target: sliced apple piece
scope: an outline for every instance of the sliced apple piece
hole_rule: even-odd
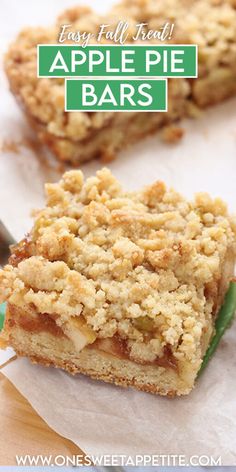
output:
[[[96,335],[94,331],[88,326],[85,320],[81,315],[77,317],[71,317],[63,326],[63,330],[67,336],[71,339],[75,346],[77,352],[80,352],[86,345],[91,344],[96,340]]]

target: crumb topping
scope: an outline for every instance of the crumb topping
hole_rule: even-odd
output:
[[[37,312],[57,316],[57,323],[62,325],[72,317],[82,317],[100,339],[118,335],[127,341],[131,359],[146,361],[162,355],[166,346],[170,348],[177,359],[193,359],[199,355],[203,333],[212,321],[213,308],[225,261],[230,252],[232,262],[235,256],[236,222],[228,215],[226,205],[218,198],[212,200],[208,194],[201,193],[196,196],[193,202],[189,202],[172,189],[168,189],[161,181],[136,192],[124,192],[118,182],[108,169],[104,168],[84,182],[82,171],[67,171],[58,184],[46,184],[47,207],[37,213],[34,226],[28,239],[29,247],[22,261],[22,253],[17,265],[8,265],[0,273],[1,298],[21,308],[33,307]]]

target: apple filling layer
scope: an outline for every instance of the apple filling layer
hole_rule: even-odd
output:
[[[95,333],[87,326],[85,321],[82,316],[77,318],[75,317],[71,318],[69,322],[61,326],[57,324],[58,315],[51,315],[44,313],[37,313],[33,310],[27,311],[9,304],[8,309],[8,316],[7,323],[9,328],[17,326],[28,332],[36,333],[43,332],[49,333],[56,337],[67,337],[73,342],[76,352],[80,352],[85,346],[90,349],[95,349],[111,355],[121,359],[127,359],[142,365],[155,365],[167,368],[177,369],[177,361],[173,355],[170,346],[165,346],[162,357],[157,357],[152,361],[134,360],[130,355],[130,350],[128,345],[128,341],[117,334],[109,338],[101,339],[96,337]]]

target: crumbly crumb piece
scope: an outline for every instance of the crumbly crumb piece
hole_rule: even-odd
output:
[[[162,137],[163,141],[167,143],[174,144],[178,142],[183,138],[184,134],[184,130],[182,127],[174,125],[172,125],[164,128],[162,132]]]

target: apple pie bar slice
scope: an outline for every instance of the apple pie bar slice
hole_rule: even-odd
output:
[[[0,273],[1,300],[7,300],[7,313],[3,335],[7,344],[13,347],[18,355],[28,357],[34,362],[61,368],[73,374],[82,373],[98,379],[124,386],[132,386],[145,391],[170,396],[188,394],[192,389],[204,355],[214,332],[215,320],[233,273],[236,252],[235,243],[236,226],[225,205],[219,198],[212,199],[205,193],[197,194],[192,202],[187,201],[173,189],[167,189],[163,183],[158,181],[140,191],[126,193],[108,169],[102,169],[84,182],[82,172],[75,170],[66,172],[59,183],[46,185],[47,203],[46,208],[37,212],[33,229],[26,238],[13,248],[9,263]]]
[[[106,15],[99,15],[87,7],[75,6],[61,14],[54,26],[41,28],[25,28],[10,47],[5,59],[5,66],[11,90],[38,136],[41,142],[47,145],[60,161],[68,162],[74,165],[98,156],[108,161],[114,158],[118,151],[163,128],[163,139],[172,142],[178,141],[183,133],[177,122],[188,116],[197,116],[202,108],[218,103],[236,94],[236,0],[122,0],[108,11]],[[115,31],[119,20],[128,24],[126,44],[133,43],[138,30],[137,25],[143,23],[143,33],[147,36],[149,31],[159,30],[167,22],[174,25],[171,41],[166,37],[167,44],[198,44],[198,79],[175,78],[168,80],[168,112],[138,112],[134,109],[129,112],[64,112],[64,78],[37,78],[37,44],[57,44],[62,25],[68,25],[67,31],[71,33],[80,32],[93,34],[92,43],[96,43],[97,34],[101,24],[109,25],[109,31]],[[144,41],[139,37],[136,44],[158,44],[157,40],[151,39]],[[103,43],[109,40],[103,39]]]

